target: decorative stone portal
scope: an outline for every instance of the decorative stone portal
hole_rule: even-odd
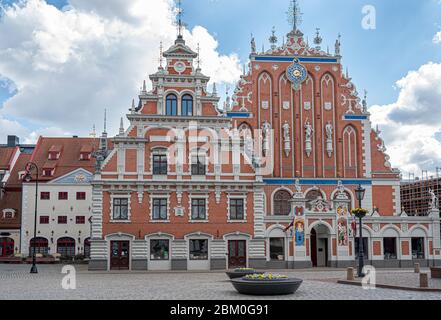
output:
[[[330,258],[331,254],[330,250],[331,240],[331,235],[329,229],[325,225],[319,224],[312,229],[310,237],[311,241],[311,258],[313,267],[328,267],[330,264]]]

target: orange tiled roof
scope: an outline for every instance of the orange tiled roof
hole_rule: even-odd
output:
[[[47,167],[47,169],[56,168],[54,176],[50,177],[41,177],[40,180],[45,181],[53,180],[77,169],[82,168],[91,172],[94,172],[95,168],[95,161],[94,157],[89,160],[80,160],[81,150],[86,149],[92,152],[99,149],[99,138],[52,138],[40,137],[40,138],[32,155],[31,161],[37,164],[40,170]],[[62,151],[58,160],[48,160],[47,155],[50,150],[55,152]]]
[[[18,148],[16,147],[6,147],[4,148],[0,148],[0,170],[9,170],[10,164],[11,161],[14,155]]]

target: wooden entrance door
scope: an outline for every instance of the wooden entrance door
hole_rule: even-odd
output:
[[[112,241],[111,244],[110,270],[129,270],[130,248],[130,242],[128,241]]]
[[[13,256],[14,254],[14,240],[10,238],[0,238],[0,257],[6,257]]]
[[[247,266],[246,249],[246,241],[240,240],[231,240],[233,241],[229,241],[229,255],[228,253],[229,258],[228,265],[229,263],[229,268],[244,268]]]

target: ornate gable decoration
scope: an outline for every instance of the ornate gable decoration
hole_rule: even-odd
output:
[[[329,203],[320,197],[315,200],[311,201],[310,204],[311,207],[313,212],[328,212],[330,209]]]
[[[93,179],[93,174],[85,170],[80,168],[61,177],[57,179],[50,182],[48,183],[53,184],[90,184]]]
[[[306,68],[299,62],[298,58],[295,58],[293,64],[290,65],[287,69],[286,73],[287,77],[293,84],[293,86],[296,91],[300,90],[300,87],[302,83],[306,80],[308,75],[307,72]]]

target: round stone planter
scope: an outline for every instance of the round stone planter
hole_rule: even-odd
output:
[[[226,273],[230,279],[233,279],[242,278],[248,275],[251,275],[256,273],[256,270],[247,270],[235,271],[236,270],[227,272]]]
[[[294,294],[302,284],[303,280],[292,278],[284,279],[262,280],[254,280],[242,278],[243,279],[235,279],[231,280],[234,287],[239,293],[247,295],[271,296],[276,295],[283,295]]]

